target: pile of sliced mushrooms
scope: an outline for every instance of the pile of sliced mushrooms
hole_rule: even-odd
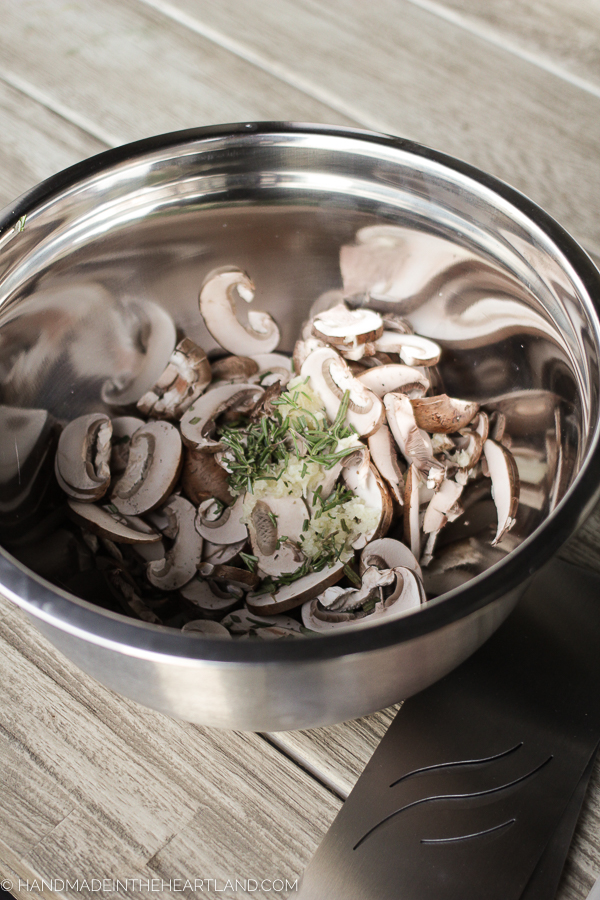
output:
[[[408,322],[396,315],[338,302],[306,321],[291,358],[276,351],[280,338],[278,326],[268,314],[251,310],[245,327],[237,320],[235,299],[254,300],[254,285],[242,270],[230,267],[211,272],[200,289],[199,310],[209,332],[228,355],[210,362],[202,348],[186,337],[177,344],[156,384],[125,407],[117,395],[114,415],[94,413],[72,420],[60,434],[55,462],[56,479],[67,496],[68,510],[124,612],[148,622],[165,624],[175,607],[182,631],[203,636],[278,639],[365,625],[402,616],[427,602],[427,570],[435,574],[436,544],[444,527],[464,514],[463,499],[470,491],[491,491],[498,516],[492,543],[497,546],[515,523],[520,484],[502,414],[440,392],[439,345],[413,332]]]

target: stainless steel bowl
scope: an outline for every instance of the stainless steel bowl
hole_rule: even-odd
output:
[[[0,472],[1,591],[33,617],[41,631],[79,666],[116,691],[169,714],[208,725],[253,730],[279,730],[321,725],[362,715],[413,694],[444,675],[482,644],[512,609],[531,575],[549,558],[589,512],[599,493],[598,408],[600,326],[593,302],[600,294],[600,275],[587,256],[557,224],[523,195],[464,163],[400,139],[355,130],[275,123],[250,123],[164,135],[106,152],[51,178],[21,198],[0,216],[0,369],[2,426]],[[289,350],[312,303],[325,292],[341,287],[339,253],[365,225],[392,224],[401,228],[402,275],[392,292],[394,307],[409,315],[418,331],[439,340],[444,348],[442,371],[449,393],[477,399],[499,397],[512,416],[519,441],[537,452],[546,440],[546,478],[522,505],[516,529],[490,568],[406,618],[356,631],[275,643],[209,640],[138,622],[79,599],[50,581],[54,526],[45,511],[54,486],[48,464],[52,425],[102,407],[102,387],[144,364],[147,326],[166,310],[181,331],[209,350],[215,346],[199,320],[196,295],[206,273],[218,265],[233,264],[248,270],[257,286],[256,306],[272,313],[283,329],[282,349]],[[353,281],[391,304],[389,286],[373,284],[382,273],[376,266],[367,276],[361,268]],[[32,437],[22,421],[38,421]]]

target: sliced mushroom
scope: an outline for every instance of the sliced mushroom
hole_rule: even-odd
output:
[[[373,465],[370,466],[366,477],[361,475],[360,466],[350,466],[343,469],[342,478],[347,487],[371,509],[377,510],[379,517],[377,527],[363,532],[352,545],[354,549],[360,549],[370,541],[380,537],[387,533],[391,524],[393,513],[393,508],[390,496],[380,475]]]
[[[118,562],[104,558],[98,558],[97,563],[113,596],[118,600],[125,612],[132,613],[143,621],[154,624],[162,624],[160,618],[148,606],[138,592],[135,582],[129,573]]]
[[[451,515],[451,512],[457,503],[463,490],[463,486],[446,477],[428,504],[424,517],[422,529],[425,534],[437,532],[445,525]]]
[[[190,581],[180,588],[179,592],[182,596],[200,609],[205,617],[212,618],[220,618],[231,611],[243,601],[243,591],[239,588],[232,586],[228,589],[223,590],[218,584],[196,575]]]
[[[302,365],[301,376],[310,378],[310,383],[323,402],[328,418],[331,422],[335,421],[345,392],[349,390],[349,399],[346,422],[354,427],[359,435],[367,436],[377,430],[384,417],[384,410],[380,400],[353,376],[348,366],[335,350],[325,347],[310,354]]]
[[[474,402],[452,398],[445,394],[436,396],[411,399],[417,426],[429,432],[442,433],[454,433],[466,427],[473,419],[478,412],[480,406]]]
[[[305,555],[297,544],[309,515],[306,505],[301,498],[287,497],[280,498],[268,497],[255,502],[249,518],[248,527],[253,553],[257,557],[259,572],[277,578],[297,571],[305,560]]]
[[[487,463],[492,484],[492,494],[498,515],[498,527],[491,546],[495,546],[514,525],[519,501],[519,477],[517,468],[512,454],[500,444],[488,438],[483,445],[483,450]]]
[[[258,575],[249,571],[249,570],[227,565],[214,565],[210,563],[201,563],[199,570],[200,575],[206,578],[216,582],[225,589],[238,588],[245,592],[253,589],[258,586],[260,579]]]
[[[161,536],[141,519],[134,516],[124,516],[119,514],[114,507],[108,506],[101,507],[94,504],[84,503],[70,498],[68,502],[69,516],[76,522],[96,535],[106,538],[117,543],[138,544],[148,544],[160,541]]]
[[[283,386],[287,385],[292,376],[292,359],[282,354],[271,353],[253,355],[252,360],[257,363],[258,371],[252,380],[255,381],[264,387],[267,387],[278,381]]]
[[[390,393],[386,395],[383,400],[390,429],[404,457],[409,464],[414,464],[426,478],[428,483],[439,485],[445,476],[445,466],[434,458],[430,437],[422,430],[418,428],[414,415],[411,400],[403,394]]]
[[[138,400],[137,407],[142,413],[156,418],[179,419],[183,413],[205,389],[211,380],[211,366],[203,349],[187,338],[183,338],[173,350],[168,364],[155,385]]]
[[[184,451],[184,460],[181,481],[181,488],[186,497],[197,506],[206,499],[214,498],[227,505],[233,503],[233,497],[229,489],[227,472],[218,462],[213,453],[186,447]]]
[[[308,339],[296,341],[294,348],[292,360],[293,364],[294,372],[299,373],[303,364],[310,354],[318,349],[322,349],[327,346],[326,343],[315,338],[306,338]]]
[[[318,572],[314,572],[300,578],[288,585],[279,588],[271,593],[248,593],[246,600],[249,611],[257,615],[264,616],[284,612],[302,605],[306,601],[311,599],[333,584],[340,580],[344,573],[344,564],[337,563]]]
[[[399,567],[406,567],[412,569],[422,579],[422,573],[418,560],[406,544],[392,538],[385,537],[368,543],[362,551],[360,559],[360,570],[361,578],[368,566],[374,566],[385,569],[391,569]]]
[[[368,309],[360,309],[350,310],[344,303],[340,303],[317,314],[312,321],[312,332],[315,337],[330,344],[355,347],[368,341],[372,342],[383,333],[383,322],[381,317],[378,313]]]
[[[149,562],[145,573],[148,579],[154,586],[167,591],[179,589],[193,578],[201,562],[202,550],[202,539],[194,527],[196,509],[190,502],[180,495],[172,495],[164,506],[164,511],[168,518],[173,521],[171,532],[176,532],[174,544],[163,559]]]
[[[222,638],[231,639],[230,633],[224,626],[217,622],[203,619],[188,621],[181,629],[182,633],[196,635],[201,637],[216,638]]]
[[[239,495],[234,504],[223,509],[221,504],[212,499],[207,500],[202,502],[198,509],[195,522],[196,529],[203,538],[217,544],[233,544],[248,539],[248,530],[242,519],[243,511],[244,495]]]
[[[180,421],[180,428],[182,439],[186,445],[195,449],[213,452],[223,449],[222,445],[213,437],[218,417],[227,411],[232,410],[242,413],[252,408],[264,391],[260,385],[249,384],[226,384],[204,394],[187,409]]]
[[[230,355],[214,361],[211,363],[212,375],[212,383],[219,381],[230,383],[248,383],[250,379],[257,374],[259,370],[259,366],[257,361],[246,356],[238,356]]]
[[[394,331],[384,331],[380,337],[374,341],[375,349],[379,352],[398,354],[403,362],[409,366],[434,366],[439,362],[441,355],[441,347],[433,341],[420,335],[412,334],[404,334]]]
[[[424,397],[430,386],[430,380],[419,369],[401,364],[390,364],[388,365],[379,365],[367,369],[357,376],[358,380],[381,399],[389,392],[400,392],[414,398]]]
[[[145,421],[137,417],[129,416],[120,416],[112,419],[112,437],[111,446],[110,469],[112,476],[120,475],[126,470],[129,453],[129,446],[134,433],[145,425]]]
[[[235,308],[234,292],[243,300],[250,303],[254,298],[254,285],[246,273],[236,267],[225,267],[213,271],[207,276],[200,291],[199,306],[208,331],[224,349],[233,354],[251,356],[255,354],[272,352],[279,344],[280,332],[272,317],[263,312],[249,311],[247,328],[238,321]]]
[[[421,534],[419,517],[420,509],[420,493],[422,486],[421,474],[413,463],[408,470],[405,481],[404,514],[404,534],[411,551],[416,558],[420,560],[421,552]]]
[[[404,481],[402,472],[398,462],[396,445],[387,425],[382,424],[377,431],[368,437],[368,444],[371,458],[375,466],[390,488],[395,499],[402,506],[404,502]]]
[[[74,499],[89,502],[99,499],[106,493],[110,484],[110,474],[109,463],[111,451],[112,424],[108,416],[100,413],[92,413],[73,420],[65,427],[60,436],[55,459],[55,474],[60,485],[66,493]]]
[[[213,565],[229,563],[236,558],[246,545],[248,539],[244,539],[230,544],[215,544],[210,541],[204,540],[202,561],[214,564]]]
[[[247,610],[242,609],[229,614],[221,622],[235,639],[241,640],[255,638],[262,640],[272,640],[302,637],[302,627],[299,622],[292,618],[284,615],[265,616],[257,617]]]
[[[161,504],[172,492],[180,474],[182,463],[182,445],[178,430],[168,422],[160,421],[153,421],[141,428],[134,434],[130,444],[130,451],[126,470],[111,489],[111,501],[120,513],[127,515],[140,515],[150,511]]]

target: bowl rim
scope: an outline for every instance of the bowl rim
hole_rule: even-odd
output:
[[[572,485],[554,510],[519,547],[509,553],[506,558],[463,585],[429,602],[412,615],[351,631],[304,636],[301,640],[269,641],[230,641],[209,639],[142,622],[102,609],[53,585],[21,564],[4,549],[0,547],[0,588],[5,595],[36,618],[60,630],[129,655],[192,664],[210,662],[229,664],[306,663],[380,650],[415,639],[445,627],[472,614],[524,584],[553,555],[591,511],[600,494],[600,419],[591,430],[589,450]],[[571,265],[588,294],[596,327],[595,341],[600,348],[600,323],[594,296],[600,297],[600,272],[582,248],[555,219],[525,195],[499,179],[462,160],[402,137],[350,127],[279,121],[266,121],[213,125],[160,134],[106,150],[65,169],[36,185],[0,212],[0,237],[35,207],[81,182],[114,166],[170,147],[212,139],[231,139],[244,135],[315,135],[345,138],[398,150],[438,164],[473,181],[501,197],[542,230]]]

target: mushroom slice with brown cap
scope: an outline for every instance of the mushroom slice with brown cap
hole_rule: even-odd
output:
[[[322,349],[327,346],[324,342],[315,338],[309,338],[305,340],[299,340],[295,342],[292,360],[293,364],[294,372],[299,373],[303,364],[310,354],[318,349]]]
[[[360,571],[361,577],[369,566],[374,566],[384,569],[391,569],[399,567],[406,567],[415,571],[418,576],[422,578],[421,568],[417,559],[410,549],[401,541],[391,538],[386,537],[369,542],[362,551],[360,559]]]
[[[183,442],[187,445],[196,449],[215,452],[224,448],[213,436],[218,417],[227,411],[232,410],[242,413],[251,409],[265,390],[258,384],[241,384],[226,384],[209,391],[196,400],[186,411],[180,421],[180,429]]]
[[[410,399],[413,409],[417,426],[429,432],[442,433],[454,433],[466,427],[473,420],[479,409],[479,405],[475,402],[452,398],[445,394],[435,396]]]
[[[380,314],[372,310],[359,308],[354,310],[349,309],[344,303],[340,303],[317,314],[312,321],[312,332],[315,337],[330,344],[355,347],[368,341],[372,342],[383,333],[383,322]]]
[[[311,386],[320,397],[324,405],[329,422],[335,421],[345,392],[349,390],[349,399],[346,417],[346,422],[354,427],[359,435],[368,436],[378,428],[384,417],[384,410],[380,400],[353,376],[348,366],[334,349],[327,347],[313,351],[302,364],[301,377],[309,377]]]
[[[215,582],[225,590],[233,588],[239,589],[245,592],[249,591],[258,586],[260,582],[259,576],[246,569],[242,569],[234,566],[208,563],[201,563],[199,570],[200,575]]]
[[[243,601],[243,591],[239,588],[232,586],[229,590],[224,590],[216,583],[196,575],[187,583],[179,589],[180,595],[200,609],[203,615],[209,618],[220,618],[230,612]]]
[[[271,593],[249,593],[245,599],[249,610],[256,615],[267,616],[273,613],[280,613],[298,607],[341,579],[344,573],[344,565],[340,561],[331,566],[301,577],[290,584],[281,587]]]
[[[361,549],[368,542],[386,534],[391,524],[393,513],[392,502],[386,487],[379,473],[371,463],[366,476],[361,475],[360,466],[352,466],[342,469],[342,479],[348,488],[371,509],[376,510],[379,516],[378,523],[374,528],[364,531],[352,545],[354,549]]]
[[[211,367],[204,350],[188,338],[184,338],[173,350],[168,364],[155,385],[138,400],[137,407],[141,412],[154,418],[178,419],[182,414],[205,389],[211,381]]]
[[[196,509],[190,502],[180,495],[172,495],[164,506],[164,511],[168,518],[174,520],[172,530],[177,532],[174,543],[164,559],[150,562],[146,570],[147,579],[156,587],[168,591],[180,588],[193,578],[201,562],[202,548],[202,539],[194,527]]]
[[[518,471],[513,456],[505,447],[488,438],[483,445],[483,450],[487,463],[492,484],[492,496],[497,509],[498,517],[498,528],[492,544],[494,547],[514,525],[519,501],[519,480]]]
[[[421,552],[421,533],[419,516],[420,512],[420,492],[423,485],[421,475],[413,463],[408,470],[405,481],[404,516],[404,534],[411,551],[416,558],[420,560]]]
[[[401,364],[391,364],[387,365],[380,365],[367,369],[355,377],[381,399],[389,392],[401,392],[412,398],[424,397],[430,386],[430,381],[419,369]]]
[[[110,473],[109,464],[111,449],[112,423],[107,415],[100,413],[92,413],[73,420],[63,430],[59,438],[55,461],[55,473],[60,485],[67,494],[75,499],[92,502],[101,498],[106,492],[110,484]]]
[[[390,429],[404,457],[409,464],[414,464],[426,478],[428,483],[439,485],[445,476],[445,466],[434,458],[430,437],[417,426],[411,401],[408,397],[402,394],[390,393],[385,396],[383,401],[386,411]]]
[[[272,352],[279,345],[280,331],[271,316],[263,312],[249,311],[248,316],[248,327],[244,327],[238,320],[235,308],[234,292],[242,299],[249,303],[254,299],[254,285],[246,273],[235,267],[225,267],[210,272],[202,286],[199,297],[199,307],[208,331],[223,348],[233,354],[251,356],[255,354]]]
[[[392,492],[393,496],[401,506],[404,502],[404,482],[403,475],[398,462],[396,445],[386,424],[382,424],[377,431],[368,438],[368,445],[372,461]]]
[[[302,627],[299,622],[288,616],[283,615],[263,616],[257,617],[244,608],[225,616],[221,623],[236,640],[243,640],[255,638],[262,640],[273,640],[302,637]]]
[[[215,544],[210,541],[204,540],[202,561],[214,564],[213,565],[229,563],[237,557],[244,548],[247,542],[247,538],[243,540],[230,544]]]
[[[249,516],[248,527],[253,552],[257,559],[257,564],[261,573],[277,578],[297,571],[306,559],[297,542],[302,534],[303,527],[309,516],[306,505],[301,498],[288,497],[278,498],[266,497],[255,502]]]
[[[286,386],[292,376],[292,359],[282,354],[272,353],[266,353],[253,355],[252,360],[257,363],[258,371],[252,380],[266,388],[276,382],[280,382],[282,386]]]
[[[198,508],[195,521],[195,528],[203,538],[217,544],[232,544],[248,539],[248,530],[242,519],[243,511],[244,495],[239,495],[234,504],[223,509],[221,504],[212,499],[204,500]]]
[[[69,498],[68,502],[68,515],[76,522],[96,535],[107,538],[117,543],[140,544],[147,544],[160,542],[161,536],[141,519],[134,516],[125,517],[109,506],[100,507],[94,504],[86,503]]]
[[[160,421],[153,421],[136,431],[131,441],[127,468],[121,477],[113,486],[111,492],[111,501],[120,513],[127,515],[140,515],[150,511],[161,504],[172,492],[178,480],[182,463],[182,445],[178,430],[168,422]]]
[[[450,479],[446,478],[434,494],[427,507],[424,518],[422,529],[425,534],[430,534],[434,532],[438,532],[446,523],[450,517],[451,511],[458,501],[463,490],[463,486]]]
[[[434,366],[439,362],[441,355],[441,348],[437,343],[420,335],[412,334],[403,334],[393,331],[384,331],[380,337],[373,342],[376,350],[380,352],[398,354],[403,362],[410,366]]]
[[[140,428],[145,425],[145,421],[137,417],[129,416],[121,416],[112,419],[112,432],[110,466],[110,470],[113,477],[121,474],[126,470],[129,453],[129,446],[134,433]]]
[[[230,383],[248,383],[250,379],[258,373],[259,367],[257,361],[246,356],[241,356],[229,355],[217,360],[212,361],[211,365],[212,373],[212,383],[219,381]]]
[[[215,458],[215,454],[187,447],[184,450],[184,460],[181,479],[181,485],[182,491],[189,500],[197,506],[206,499],[214,498],[227,505],[231,505],[233,498],[228,486],[228,473]]]
[[[204,619],[188,621],[181,629],[182,633],[194,635],[205,638],[219,638],[232,639],[228,630],[218,622]]]

